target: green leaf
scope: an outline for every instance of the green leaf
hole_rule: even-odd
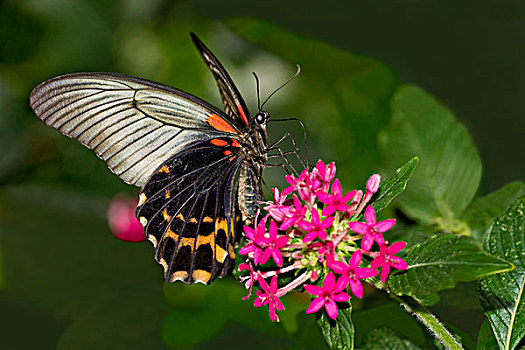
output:
[[[371,331],[367,333],[364,337],[361,347],[368,350],[417,350],[422,348],[405,339],[404,339],[389,328],[379,328]]]
[[[317,322],[328,345],[331,349],[350,350],[354,348],[354,328],[351,316],[352,307],[350,303],[348,303],[349,307],[344,309],[340,309],[336,320],[330,319],[323,309],[317,321]]]
[[[404,258],[409,265],[408,269],[391,275],[388,281],[391,290],[398,295],[409,295],[414,296],[425,295],[445,289],[454,287],[457,282],[474,280],[487,275],[510,270],[513,266],[504,260],[491,256],[482,250],[470,237],[458,236],[451,234],[442,234],[431,237],[425,242],[409,249]]]
[[[514,200],[525,193],[525,182],[514,182],[505,185],[500,189],[481,198],[478,198],[471,203],[462,216],[464,221],[469,225],[472,237],[477,241],[481,242],[484,234],[491,220],[502,214]]]
[[[457,216],[467,207],[477,190],[481,174],[481,161],[472,140],[465,127],[456,120],[450,111],[423,90],[413,86],[403,86],[398,89],[393,98],[392,105],[392,121],[381,139],[390,167],[416,155],[421,159],[417,170],[413,176],[409,187],[397,203],[404,213],[415,220],[427,224],[440,224],[446,231],[454,231],[456,224]]]
[[[489,323],[488,320],[485,320],[482,325],[478,334],[478,340],[476,349],[479,350],[490,350],[497,349],[498,345],[495,338],[493,334]]]
[[[401,167],[395,171],[394,176],[381,182],[379,189],[374,200],[371,204],[376,211],[377,212],[387,207],[393,199],[405,190],[407,183],[415,169],[419,161],[418,157],[414,157]]]
[[[480,296],[483,307],[490,323],[500,349],[514,349],[525,334],[525,210],[525,196],[521,196],[506,210],[504,214],[496,219],[488,229],[484,241],[484,247],[490,253],[510,261],[515,265],[515,270],[485,278],[480,281]]]

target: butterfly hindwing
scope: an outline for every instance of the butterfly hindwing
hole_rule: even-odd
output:
[[[181,280],[187,283],[201,282],[209,284],[219,275],[226,274],[234,258],[233,246],[235,242],[235,233],[238,229],[238,211],[234,189],[234,181],[240,165],[237,142],[228,138],[217,138],[209,141],[195,143],[166,161],[155,173],[141,192],[137,215],[145,227],[146,234],[155,247],[155,257],[164,268],[166,281],[170,282]]]
[[[156,168],[173,155],[182,150],[189,144],[200,138],[211,138],[215,135],[237,134],[238,130],[227,115],[206,102],[194,96],[168,86],[143,79],[112,73],[76,73],[58,77],[42,83],[33,90],[30,96],[30,104],[38,117],[48,125],[73,138],[94,151],[108,166],[115,174],[128,183],[138,186],[143,186]]]

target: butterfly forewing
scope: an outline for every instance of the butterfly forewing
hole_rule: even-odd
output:
[[[196,97],[173,88],[146,80],[122,75],[107,73],[77,73],[54,78],[36,87],[30,95],[30,103],[38,117],[48,125],[77,140],[95,152],[117,176],[128,183],[139,186],[143,186],[154,170],[167,159],[198,139],[211,138],[218,134],[231,133],[238,133],[237,128],[226,120],[224,113]]]
[[[248,126],[250,119],[250,114],[246,104],[230,76],[220,62],[215,56],[202,42],[194,33],[191,33],[193,41],[199,50],[203,59],[211,71],[215,79],[224,104],[224,111],[235,121],[238,126]]]

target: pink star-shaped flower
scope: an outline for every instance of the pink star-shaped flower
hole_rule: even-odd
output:
[[[337,273],[342,275],[337,282],[343,285],[338,287],[343,289],[350,284],[350,288],[355,296],[362,299],[363,293],[363,287],[360,279],[370,278],[376,276],[379,272],[373,268],[360,268],[359,265],[362,258],[362,254],[360,250],[358,250],[353,253],[348,265],[342,262],[336,261],[328,261],[327,266]]]
[[[318,199],[326,205],[322,212],[322,216],[329,216],[333,214],[336,210],[341,212],[345,212],[349,210],[349,207],[346,203],[351,200],[355,195],[357,191],[354,190],[342,196],[342,191],[339,179],[335,179],[332,185],[331,191],[332,195],[322,191],[317,191],[316,196],[317,194]]]
[[[350,295],[341,291],[345,288],[340,288],[343,284],[339,282],[336,283],[334,273],[328,273],[323,281],[323,287],[311,285],[305,285],[304,287],[307,292],[318,297],[314,298],[306,311],[307,314],[316,312],[324,306],[329,318],[336,319],[338,314],[338,310],[336,302],[344,302],[350,300]]]
[[[262,243],[264,242],[264,238],[266,231],[266,220],[261,220],[255,230],[252,228],[244,225],[244,229],[245,235],[248,239],[249,243],[242,247],[239,251],[239,255],[248,255],[253,258],[254,264],[259,264],[260,261],[263,254]]]
[[[327,234],[325,230],[332,225],[335,217],[331,216],[321,221],[319,214],[317,209],[313,208],[311,212],[312,216],[311,222],[305,221],[307,220],[302,220],[298,223],[298,227],[307,232],[303,239],[303,242],[306,243],[313,241],[317,237],[322,240],[327,240]]]
[[[283,220],[280,226],[280,230],[286,230],[296,224],[300,220],[304,217],[307,208],[302,206],[299,200],[296,195],[293,194],[294,206],[290,206],[282,209],[286,216]]]
[[[299,184],[303,182],[309,177],[308,170],[309,169],[304,169],[301,173],[298,178],[292,175],[286,175],[285,177],[285,181],[290,185],[281,192],[286,195],[287,195],[291,193],[298,188]]]
[[[274,198],[274,203],[272,203],[264,207],[264,211],[265,209],[276,221],[280,222],[284,219],[286,215],[286,211],[284,209],[288,207],[284,205],[283,205],[286,199],[287,195],[281,193],[280,195],[278,188],[274,188],[273,190]]]
[[[368,206],[365,211],[364,215],[366,223],[359,222],[357,221],[348,223],[348,225],[351,230],[357,233],[364,235],[361,245],[361,249],[366,252],[369,252],[375,240],[380,246],[384,243],[384,239],[382,233],[388,230],[393,227],[396,221],[393,219],[384,220],[376,223],[376,217],[375,210],[370,206]]]
[[[376,257],[371,263],[371,268],[376,268],[381,267],[381,272],[380,276],[383,283],[385,282],[388,276],[391,267],[400,270],[404,270],[408,268],[408,264],[401,258],[394,255],[404,248],[407,242],[399,241],[394,243],[389,246],[386,244],[382,244],[380,247],[380,253],[375,253]]]
[[[242,276],[239,278],[241,282],[245,282],[245,288],[249,290],[248,295],[247,295],[241,299],[246,300],[251,296],[251,294],[254,282],[255,281],[256,281],[259,275],[258,272],[254,271],[253,266],[250,260],[246,260],[248,261],[244,263],[241,263],[238,267],[238,271],[240,272],[244,270],[248,270],[249,274],[248,276]]]
[[[319,254],[319,263],[324,263],[325,259],[327,262],[335,260],[334,245],[330,240],[327,241],[323,241],[323,242],[318,241],[310,244],[309,243],[307,247],[309,251],[317,250]]]
[[[271,255],[276,264],[280,267],[282,266],[283,262],[282,254],[280,249],[286,246],[290,237],[283,235],[277,236],[277,226],[275,221],[271,221],[269,231],[269,237],[265,237],[260,240],[264,245],[266,247],[260,261],[261,264],[265,264]]]
[[[277,280],[277,276],[275,274],[272,278],[270,285],[261,277],[258,278],[258,281],[264,292],[258,289],[256,293],[257,297],[253,306],[260,307],[264,305],[268,305],[271,320],[279,322],[279,319],[276,313],[275,309],[281,311],[285,309],[282,303],[279,298],[284,294],[278,290]]]
[[[316,180],[322,182],[322,190],[326,192],[328,189],[331,181],[334,179],[336,170],[335,163],[331,162],[327,167],[320,159],[316,165],[312,172],[312,178],[316,178]],[[321,187],[321,185],[318,185],[317,188]],[[314,179],[311,181],[315,183]]]

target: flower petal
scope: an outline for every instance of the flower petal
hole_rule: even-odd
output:
[[[380,276],[382,281],[384,284],[388,276],[390,269],[390,265],[386,265],[386,264],[382,266],[381,271],[381,272]]]
[[[328,193],[321,191],[317,191],[316,194],[317,197],[322,203],[327,204],[331,203],[332,202],[331,198],[332,198]]]
[[[313,295],[321,295],[323,292],[325,290],[321,287],[313,285],[304,285],[305,290],[310,294]]]
[[[359,249],[352,254],[352,255],[349,262],[349,266],[352,268],[357,268],[359,265],[362,259],[362,253]]]
[[[375,225],[376,223],[376,215],[375,211],[371,206],[367,206],[366,210],[364,215],[365,219],[367,225]]]
[[[332,204],[328,204],[322,211],[322,215],[325,216],[329,216],[333,214],[336,210],[336,206]]]
[[[335,217],[331,216],[323,220],[320,226],[323,230],[328,228],[328,227],[332,226],[333,222],[335,219]]]
[[[391,264],[391,266],[399,270],[405,270],[408,268],[408,264],[402,259],[398,257],[392,257],[390,258]]]
[[[353,294],[357,297],[360,298],[362,298],[363,294],[363,288],[362,283],[358,280],[354,279],[350,279],[349,284]]]
[[[323,281],[323,289],[326,291],[333,291],[335,287],[335,276],[332,272],[328,273]]]
[[[327,266],[335,272],[339,274],[345,274],[348,268],[346,264],[342,262],[338,261],[332,261],[327,263]]]
[[[306,311],[306,314],[308,314],[316,312],[323,306],[325,302],[324,298],[320,297],[318,297],[313,299]]]
[[[367,225],[364,223],[357,221],[353,222],[349,222],[348,225],[351,230],[357,233],[362,234],[366,234],[368,231],[368,225]]]
[[[280,267],[282,267],[283,263],[283,260],[281,252],[279,249],[272,249],[272,256],[276,264]],[[274,277],[276,277],[275,275]]]
[[[342,275],[336,282],[335,287],[335,292],[338,293],[342,291],[348,286],[349,280],[347,276],[346,275]]]
[[[333,196],[341,197],[342,191],[341,185],[339,179],[335,179],[332,185],[332,187],[331,192]]]
[[[343,196],[341,202],[345,203],[353,199],[355,196],[357,192],[357,190],[352,190]]]
[[[272,249],[268,248],[266,248],[259,262],[262,265],[266,263],[269,259],[271,255],[272,251]]]
[[[336,293],[333,297],[333,300],[339,302],[345,302],[351,299],[350,295],[344,292],[342,292],[337,294]]]
[[[325,309],[329,317],[335,320],[337,318],[338,312],[337,306],[335,302],[331,299],[327,300],[324,305]]]
[[[388,230],[394,226],[396,222],[396,220],[394,219],[387,219],[389,220],[384,220],[379,222],[375,225],[375,229],[379,232],[384,232]]]
[[[361,249],[366,252],[369,252],[374,242],[374,236],[370,234],[366,234],[363,239],[361,243]]]
[[[356,277],[360,279],[364,279],[374,277],[379,273],[377,269],[373,268],[359,268],[356,273]]]
[[[303,243],[308,243],[312,241],[316,238],[317,235],[315,231],[310,231],[312,232],[308,232],[303,238]]]
[[[393,255],[397,253],[401,250],[406,247],[407,243],[403,241],[399,241],[394,243],[388,247],[388,251],[390,255]]]

